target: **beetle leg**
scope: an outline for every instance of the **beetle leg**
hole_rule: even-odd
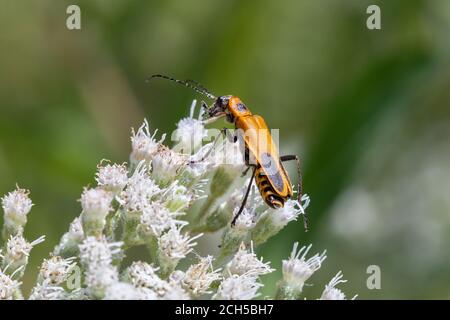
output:
[[[213,117],[207,119],[203,121],[203,123],[204,125],[209,124],[216,121],[217,120],[227,115],[226,114],[224,111],[223,113],[221,113]]]
[[[255,167],[257,165],[253,164],[250,164],[249,157],[249,149],[247,148],[245,148],[244,161],[247,168],[242,172],[241,177],[244,177],[248,172],[251,167]]]
[[[241,177],[244,177],[248,172],[251,167],[252,166],[249,166],[242,172]]]
[[[207,158],[208,158],[212,151],[216,146],[219,140],[220,140],[217,135],[213,143],[213,144],[209,150],[203,155],[201,159],[197,160],[192,160],[188,163],[192,164],[195,163],[202,162]],[[224,128],[220,130],[220,132],[224,137],[227,136],[231,133],[229,133],[227,128]]]
[[[252,175],[249,182],[247,190],[244,197],[240,208],[236,215],[234,217],[231,223],[232,226],[234,226],[238,217],[239,217],[243,210],[247,201],[251,188],[253,181],[255,177],[256,165],[253,170]]]
[[[297,162],[297,166],[298,184],[298,199],[300,202],[302,195],[302,181],[301,168],[300,161],[297,155],[284,155],[286,156],[281,156],[280,159],[283,162],[295,160]]]
[[[300,160],[298,156],[296,155],[286,155],[280,157],[280,161],[282,161],[282,162],[295,160],[297,163],[298,186],[297,193],[297,198],[299,203],[301,204],[302,192],[302,180],[301,169]],[[304,223],[304,227],[307,232],[308,229],[308,220],[305,212],[303,216]]]
[[[222,132],[227,138],[230,143],[236,143],[238,138],[237,135],[235,135],[231,134],[228,128],[224,128],[221,130]]]

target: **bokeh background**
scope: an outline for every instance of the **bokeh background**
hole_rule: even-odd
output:
[[[29,288],[35,280],[38,266],[68,227],[69,222],[80,212],[79,197],[83,187],[93,182],[96,165],[103,157],[118,162],[128,161],[130,128],[139,126],[145,116],[153,127],[169,133],[186,113],[195,93],[167,82],[146,84],[143,79],[154,72],[198,80],[217,94],[237,94],[256,113],[263,115],[271,127],[280,129],[281,152],[300,154],[303,163],[304,188],[312,200],[310,208],[311,232],[304,234],[301,221],[291,224],[273,239],[257,249],[278,271],[266,277],[264,294],[274,293],[276,280],[280,277],[281,259],[287,257],[295,240],[305,244],[312,242],[314,251],[328,250],[328,258],[322,268],[309,281],[315,285],[305,288],[309,295],[319,296],[324,286],[339,269],[349,281],[340,287],[350,296],[356,293],[363,299],[450,298],[450,6],[449,0],[367,1],[363,0],[221,1],[162,1],[50,0],[12,1],[0,0],[0,194],[12,191],[16,183],[31,190],[34,205],[25,234],[30,241],[42,234],[47,235],[47,241],[33,250],[25,284]],[[382,30],[371,31],[366,28],[366,7],[371,4],[381,5]],[[82,30],[66,30],[66,8],[70,3],[81,6]],[[367,290],[368,265],[378,265],[381,269],[381,290]],[[294,177],[295,167],[287,165]]]

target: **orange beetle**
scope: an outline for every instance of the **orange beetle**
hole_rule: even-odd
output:
[[[245,195],[239,210],[232,220],[232,225],[234,225],[237,219],[242,212],[246,203],[254,178],[261,195],[267,205],[275,209],[283,207],[286,201],[293,196],[293,192],[291,182],[281,162],[293,160],[297,160],[298,180],[298,191],[297,198],[300,204],[302,195],[302,182],[299,158],[295,155],[291,155],[279,156],[278,150],[273,140],[268,127],[262,116],[254,115],[237,96],[228,95],[216,97],[201,85],[195,81],[189,80],[178,80],[164,75],[156,74],[146,79],[161,78],[167,79],[191,88],[214,101],[212,105],[208,107],[203,101],[202,106],[206,109],[207,123],[217,120],[218,118],[225,117],[227,121],[234,124],[236,129],[240,129],[244,133],[245,151],[245,160],[248,167],[243,174],[246,174],[249,168],[253,167],[252,175]],[[250,153],[254,157],[256,164],[249,164]],[[304,226],[306,231],[308,230],[306,214],[304,217]],[[226,134],[226,128],[222,130]]]

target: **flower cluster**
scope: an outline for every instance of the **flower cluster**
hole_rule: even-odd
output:
[[[203,140],[209,136],[202,120],[202,111],[195,117],[195,100],[189,117],[180,120],[172,137],[177,140],[173,148],[164,144],[165,134],[158,138],[156,129],[152,134],[146,119],[137,131],[132,130],[130,164],[117,164],[104,160],[100,161],[95,176],[96,185],[83,189],[80,199],[80,214],[76,217],[51,254],[42,262],[35,285],[27,296],[21,292],[21,280],[28,262],[30,252],[34,246],[43,241],[43,237],[31,242],[26,241],[23,232],[32,204],[27,190],[19,188],[3,197],[4,223],[2,235],[4,243],[0,256],[0,299],[144,299],[221,299],[240,300],[260,297],[265,275],[275,271],[272,264],[257,256],[255,247],[265,242],[303,214],[310,200],[305,195],[300,202],[289,199],[281,209],[268,208],[253,183],[246,203],[233,227],[230,223],[239,210],[246,190],[245,164],[240,141],[216,136],[214,141],[204,145]],[[325,253],[306,258],[311,246],[299,248],[297,242],[289,259],[282,262],[283,278],[279,281],[276,299],[300,299],[304,284],[321,265],[325,258]],[[209,233],[219,233],[218,242],[210,245],[220,248],[218,254],[201,256],[196,251],[196,245]],[[321,299],[345,299],[345,295],[335,286],[344,282],[341,272],[326,286]],[[147,261],[124,262],[128,250],[137,246],[147,249]]]
[[[30,242],[26,240],[23,234],[28,215],[33,205],[32,201],[29,197],[30,191],[22,189],[17,186],[16,190],[9,193],[2,198],[2,206],[4,213],[4,223],[2,232],[2,236],[4,243],[2,251],[0,248],[0,300],[24,299],[20,288],[22,284],[20,280],[24,276],[24,271],[27,265],[32,248],[46,239],[42,236],[35,240]]]

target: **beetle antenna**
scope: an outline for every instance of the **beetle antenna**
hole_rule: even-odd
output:
[[[201,94],[215,101],[216,97],[207,90],[204,86],[197,82],[193,80],[180,80],[164,75],[159,74],[155,74],[153,75],[152,75],[146,79],[146,82],[150,82],[151,79],[156,78],[161,78],[169,80],[180,84],[192,89]]]

